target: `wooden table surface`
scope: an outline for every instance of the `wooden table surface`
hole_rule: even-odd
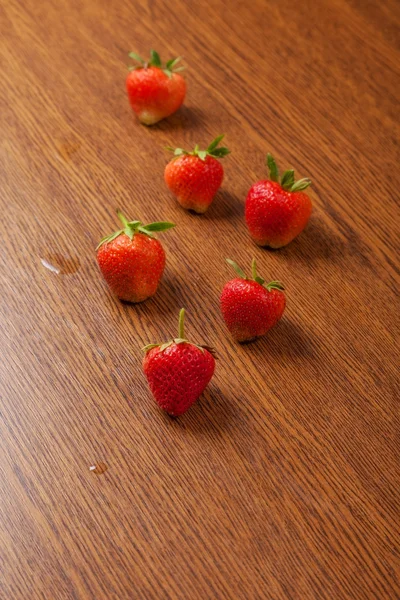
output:
[[[0,167],[1,227],[0,580],[0,597],[8,600],[215,599],[400,599],[400,525],[399,406],[396,345],[399,321],[397,260],[399,221],[399,4],[394,0],[215,1],[208,3],[183,1],[3,0],[1,7]],[[135,220],[173,220],[178,227],[160,236],[167,253],[167,268],[157,296],[141,305],[122,304],[111,295],[98,271],[94,250],[99,238],[117,228],[116,207]],[[194,341],[215,345],[219,356],[215,377],[200,401],[184,416],[174,421],[157,409],[141,371],[141,346],[174,335],[180,307],[187,308],[187,334]],[[306,232],[280,252],[260,249],[251,242],[243,218],[244,200],[251,183],[266,176],[264,157],[269,150],[283,167],[294,166],[298,175],[311,177],[314,212]],[[228,256],[247,269],[255,256],[262,274],[286,284],[288,305],[280,325],[254,344],[238,345],[228,337],[217,302],[223,284],[234,274],[224,261]],[[138,125],[126,99],[125,83],[128,50],[146,54],[154,46],[165,60],[180,53],[186,57],[188,92],[184,108],[152,129]],[[222,189],[206,216],[196,216],[181,210],[163,183],[167,146],[204,145],[221,132],[233,153],[223,161],[226,175]],[[89,467],[104,462],[108,469],[98,476]]]

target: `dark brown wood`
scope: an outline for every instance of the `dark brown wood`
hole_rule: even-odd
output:
[[[0,597],[10,600],[214,599],[396,599],[400,597],[400,504],[398,351],[399,125],[399,4],[394,0],[217,1],[213,2],[74,0],[4,0],[0,6],[1,26],[0,146],[1,244],[0,559]],[[160,236],[167,253],[167,269],[157,297],[135,307],[113,299],[97,270],[94,249],[100,237],[115,229],[117,206],[133,219],[175,221],[177,228]],[[204,396],[183,418],[172,420],[160,412],[151,397],[141,370],[141,346],[174,334],[180,307],[187,308],[187,335],[195,341],[216,346],[219,356],[216,374]],[[313,215],[307,230],[289,246],[273,253],[250,242],[243,218],[244,197],[252,182],[265,176],[264,156],[270,150],[281,164],[312,178]],[[264,338],[244,346],[232,342],[222,321],[217,300],[223,284],[233,275],[223,259],[230,257],[247,269],[255,256],[262,275],[285,282],[289,304],[282,322]],[[124,86],[128,50],[146,54],[154,46],[165,59],[182,53],[187,63],[188,97],[183,109],[152,129],[138,125],[128,104]],[[204,217],[187,214],[177,205],[162,182],[167,156],[162,147],[204,145],[222,131],[233,153],[224,161],[226,180],[212,207]]]

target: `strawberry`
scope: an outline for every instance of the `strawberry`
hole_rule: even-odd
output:
[[[220,135],[212,141],[206,150],[200,150],[197,144],[192,152],[188,152],[180,148],[166,148],[174,152],[175,158],[167,164],[164,176],[166,184],[184,208],[200,213],[204,213],[210,205],[222,182],[224,174],[223,167],[217,158],[222,158],[231,152],[225,147],[217,147],[225,135]]]
[[[248,279],[245,274],[236,263],[231,260],[227,259],[228,263],[233,267],[239,276],[225,284],[220,299],[221,311],[226,324],[234,339],[240,342],[249,341],[264,334],[278,322],[284,312],[286,301],[283,285],[278,281],[272,281],[266,284],[264,279],[257,275],[255,258],[252,262],[252,271],[253,279]]]
[[[175,67],[182,57],[179,57],[169,60],[163,68],[159,54],[151,49],[150,59],[147,63],[136,53],[130,52],[128,56],[137,62],[137,66],[129,67],[130,71],[126,80],[126,85],[129,101],[140,122],[145,125],[153,125],[162,119],[171,115],[182,105],[186,92],[186,83],[182,76],[178,74],[185,67]]]
[[[166,259],[164,250],[161,244],[154,236],[152,232],[163,231],[175,226],[174,224],[167,222],[160,222],[143,225],[138,221],[128,222],[121,212],[117,211],[118,216],[122,223],[123,228],[102,239],[96,249],[97,253],[97,260],[101,271],[106,281],[115,295],[122,300],[138,303],[155,294],[160,279],[163,273]]]
[[[308,195],[302,192],[312,183],[308,178],[295,181],[293,169],[285,171],[280,179],[276,162],[269,153],[267,159],[270,175],[269,180],[259,181],[252,186],[247,196],[245,206],[245,218],[250,234],[256,243],[261,246],[268,246],[272,248],[280,248],[292,241],[305,227],[311,214],[312,206]]]
[[[173,416],[178,416],[186,412],[202,393],[212,378],[215,368],[214,350],[207,346],[200,346],[190,343],[184,336],[184,320],[185,310],[181,309],[179,317],[179,333],[177,338],[163,344],[151,344],[142,349],[146,352],[143,362],[143,369],[153,395],[159,406],[169,414]]]

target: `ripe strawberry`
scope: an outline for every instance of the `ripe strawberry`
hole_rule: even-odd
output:
[[[192,152],[188,152],[180,148],[166,148],[174,152],[175,158],[167,164],[164,176],[166,184],[184,208],[200,213],[204,213],[210,205],[222,182],[224,174],[223,168],[217,158],[222,158],[231,152],[225,147],[217,147],[225,135],[220,135],[212,141],[206,150],[202,150],[196,145]]]
[[[268,153],[267,162],[270,173],[270,179],[255,183],[251,188],[246,198],[245,211],[245,218],[250,234],[256,243],[261,246],[268,246],[272,248],[280,248],[292,241],[305,227],[311,214],[312,208],[311,202],[307,194],[301,192],[312,184],[307,178],[295,182],[293,169],[284,172],[280,181],[277,166],[272,156]]]
[[[264,334],[278,322],[284,312],[286,301],[283,285],[278,281],[272,281],[266,284],[264,279],[257,275],[255,258],[252,262],[252,271],[253,279],[249,280],[237,264],[227,258],[228,263],[235,269],[239,276],[225,284],[220,299],[221,311],[226,324],[234,339],[240,342],[249,341]]]
[[[165,252],[160,242],[154,237],[152,232],[163,231],[175,226],[174,224],[167,222],[160,222],[143,225],[138,221],[128,222],[121,212],[117,211],[118,216],[125,227],[102,239],[96,249],[97,253],[97,260],[101,271],[106,281],[116,296],[122,300],[138,303],[155,294],[165,266]]]
[[[163,68],[159,54],[151,49],[149,62],[145,62],[138,54],[131,52],[128,56],[138,62],[137,66],[131,67],[126,80],[127,91],[130,103],[140,122],[146,125],[152,125],[174,113],[180,107],[184,100],[186,92],[186,83],[182,76],[178,74],[184,67],[175,68],[181,57],[169,60]]]
[[[200,346],[190,343],[184,336],[184,309],[181,309],[179,317],[179,337],[164,344],[151,344],[142,349],[146,352],[143,362],[143,369],[154,397],[159,406],[172,416],[178,416],[184,413],[200,396],[212,378],[215,368],[214,350],[207,346]]]

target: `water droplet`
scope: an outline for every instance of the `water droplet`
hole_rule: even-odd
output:
[[[48,254],[43,258],[40,259],[43,266],[57,275],[62,274],[60,275],[72,274],[79,270],[80,264],[79,259],[71,257],[66,257],[58,253],[51,253],[53,254]]]
[[[57,157],[62,159],[62,160],[66,161],[70,160],[71,156],[77,152],[81,148],[81,143],[77,141],[57,141],[56,144],[57,153],[56,154]]]
[[[57,274],[60,274],[60,269],[57,267],[56,267],[50,263],[45,259],[41,259],[41,262],[44,267]]]
[[[99,475],[103,474],[108,470],[108,466],[103,462],[99,462],[94,465],[90,466],[89,471],[97,475]]]

